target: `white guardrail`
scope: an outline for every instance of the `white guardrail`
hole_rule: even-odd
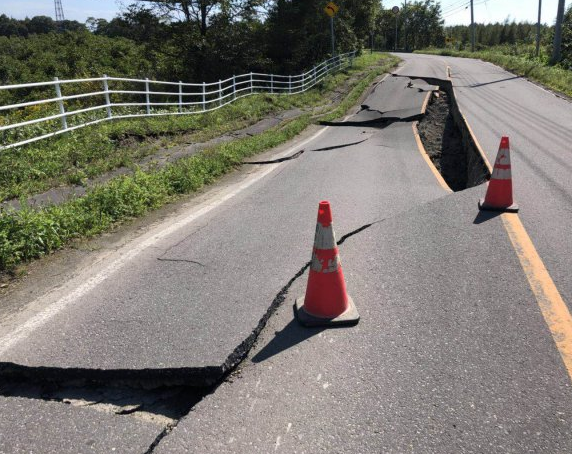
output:
[[[14,85],[0,85],[0,97],[9,90],[13,100],[30,97],[30,91],[39,90],[39,95],[49,96],[51,90],[56,96],[8,105],[0,105],[0,133],[2,140],[0,150],[10,149],[101,122],[116,119],[169,115],[179,115],[198,114],[218,109],[240,98],[257,93],[292,94],[304,92],[317,84],[329,74],[352,65],[356,51],[338,55],[323,62],[301,75],[280,75],[256,73],[243,74],[213,83],[199,83],[167,82],[145,79],[109,77],[63,80]],[[46,116],[34,118],[34,113]],[[95,87],[96,91],[84,92]]]

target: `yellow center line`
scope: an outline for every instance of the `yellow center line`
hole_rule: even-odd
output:
[[[430,99],[432,95],[432,91],[428,91],[423,103],[421,110],[421,114],[424,115],[425,115]]]
[[[501,213],[501,220],[520,262],[531,289],[534,294],[544,319],[549,329],[569,375],[572,381],[572,317],[567,305],[561,296],[556,286],[538,253],[519,216],[515,213]],[[439,182],[442,186],[451,191],[446,183],[429,158],[420,139],[416,124],[414,121],[413,130],[420,151]],[[464,114],[463,119],[487,167],[492,171],[492,167],[477,140]],[[450,67],[446,67],[450,78]]]
[[[501,218],[503,225],[516,252],[531,289],[534,294],[544,319],[549,329],[569,375],[572,381],[572,315],[554,283],[517,213],[502,213]],[[476,144],[479,144],[465,117],[464,120]],[[482,156],[488,168],[493,169],[485,154],[481,151]]]
[[[560,294],[536,250],[519,217],[515,214],[503,213],[501,219],[519,259],[530,286],[536,298],[545,321],[548,326],[570,377],[572,380],[572,317],[566,304]]]
[[[412,124],[413,132],[419,151],[437,180],[441,187],[448,192],[452,192],[451,188],[447,184],[444,179],[431,160],[420,138],[418,130],[418,122],[414,121]]]

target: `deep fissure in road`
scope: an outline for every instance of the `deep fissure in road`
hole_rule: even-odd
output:
[[[476,140],[473,136],[465,118],[459,108],[451,80],[427,77],[421,77],[393,74],[394,77],[404,77],[414,80],[422,80],[431,85],[439,86],[439,90],[431,94],[426,111],[419,118],[419,123],[418,127],[421,140],[428,155],[447,183],[453,191],[458,191],[482,184],[490,178],[490,172],[484,160]]]
[[[0,374],[4,378],[0,384],[0,395],[50,401],[156,422],[158,435],[146,452],[151,453],[164,437],[204,398],[215,391],[221,384],[240,372],[239,366],[251,350],[272,314],[283,304],[293,283],[302,276],[309,266],[307,261],[277,294],[266,311],[248,337],[241,342],[220,366],[192,368],[124,371],[114,370],[68,369],[27,367],[9,363],[0,363]],[[450,90],[440,90],[429,105],[426,112],[421,114],[388,116],[372,122],[382,129],[395,122],[409,122],[420,119],[419,131],[427,151],[446,180],[453,190],[461,190],[486,180],[486,165],[477,161],[477,169],[470,169],[476,159],[468,159],[471,152],[463,137],[463,127],[459,128],[459,113]],[[301,150],[292,155],[272,161],[245,162],[245,164],[273,164],[298,158],[305,152]],[[363,231],[380,220],[364,225],[341,237],[337,245],[342,245],[346,239]],[[364,141],[328,147],[311,151],[325,151],[356,145]],[[353,122],[345,122],[343,126],[351,126]],[[188,261],[194,265],[203,265],[198,262]],[[356,122],[360,127],[364,122]]]
[[[431,97],[432,101],[427,107],[426,114],[419,122],[418,129],[421,140],[428,155],[449,186],[454,191],[459,191],[468,188],[467,154],[462,142],[462,135],[454,120],[450,107],[449,95],[445,91],[441,90]]]

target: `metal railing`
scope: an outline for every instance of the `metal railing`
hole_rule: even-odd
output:
[[[355,52],[338,55],[319,64],[303,74],[295,75],[282,75],[255,73],[242,74],[212,83],[199,83],[167,82],[145,79],[135,79],[103,76],[99,78],[60,80],[56,78],[50,82],[0,86],[0,94],[9,99],[28,99],[35,96],[45,96],[45,98],[5,105],[0,104],[0,132],[2,139],[0,150],[13,148],[105,121],[116,119],[170,115],[198,114],[218,109],[240,98],[257,93],[294,94],[303,92],[313,87],[329,74],[352,65]]]

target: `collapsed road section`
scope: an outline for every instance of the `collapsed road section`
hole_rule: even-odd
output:
[[[146,240],[149,244],[136,253],[130,252],[136,259],[128,267],[125,261],[93,279],[106,285],[71,282],[67,296],[65,286],[46,298],[50,323],[34,317],[26,335],[16,342],[9,333],[2,336],[11,346],[0,349],[0,374],[8,379],[44,380],[55,382],[86,380],[90,383],[115,383],[146,387],[186,385],[209,389],[236,367],[248,352],[273,310],[280,304],[286,291],[282,275],[299,276],[305,269],[300,264],[307,251],[299,245],[299,236],[312,227],[298,216],[300,200],[268,215],[266,207],[273,207],[276,199],[286,200],[301,187],[295,178],[279,187],[266,183],[272,194],[254,193],[242,201],[239,210],[250,221],[238,224],[235,209],[204,216],[200,224],[183,221],[166,237]],[[450,185],[459,190],[485,180],[486,168],[468,144],[449,81],[401,77],[389,77],[374,87],[355,116],[308,149],[336,153],[337,163],[323,153],[296,153],[280,159],[255,161],[250,164],[292,165],[296,161],[305,187],[317,169],[323,170],[325,161],[331,168],[328,183],[315,185],[310,196],[303,194],[303,204],[311,204],[326,191],[338,196],[355,213],[347,231],[372,223],[371,206],[378,207],[378,218],[385,217],[394,196],[379,184],[379,176],[386,172],[388,179],[398,177],[405,193],[411,195],[412,176],[423,189],[417,196],[421,202],[442,195],[440,190],[426,193],[426,187],[435,183],[424,180],[426,169],[419,163],[404,164],[403,151],[411,149],[411,133],[390,125],[418,120],[426,141],[430,131],[436,140],[451,130],[454,141],[440,141],[461,156],[466,155],[461,165],[449,166],[444,152],[433,154],[444,176],[451,182],[462,172],[467,174]],[[366,170],[353,156],[374,162]],[[272,244],[272,254],[259,248],[265,243]],[[279,246],[285,242],[290,245],[286,250]],[[427,141],[429,151],[436,148]]]
[[[490,170],[487,166],[481,149],[457,103],[453,86],[450,80],[425,77],[419,78],[412,76],[411,80],[422,80],[429,84],[438,85],[438,90],[432,91],[429,97],[426,110],[419,120],[418,128],[420,137],[427,153],[451,189],[457,191],[476,186],[485,182],[490,178]],[[410,77],[393,75],[397,77]]]
[[[490,178],[490,171],[486,164],[481,150],[456,102],[454,89],[450,80],[393,74],[391,78],[381,82],[390,88],[391,98],[385,99],[376,95],[376,90],[364,101],[359,112],[348,121],[342,122],[323,122],[322,124],[330,126],[367,126],[385,128],[396,122],[415,122],[424,148],[423,152],[427,154],[452,191],[459,191],[481,184]]]
[[[198,397],[210,392],[238,366],[255,342],[274,308],[282,304],[291,285],[306,269],[315,225],[315,203],[328,197],[340,212],[339,231],[360,232],[370,224],[447,195],[419,154],[409,121],[421,118],[427,108],[428,94],[436,90],[432,84],[390,77],[374,88],[361,110],[346,123],[318,130],[313,136],[280,153],[288,160],[269,154],[261,156],[254,165],[242,166],[244,170],[235,186],[213,189],[212,195],[158,223],[131,242],[109,254],[96,266],[66,280],[57,288],[30,303],[30,310],[15,315],[17,322],[3,320],[0,329],[0,372],[4,380],[24,381],[24,389],[5,389],[6,399],[47,399],[63,402],[79,394],[79,401],[91,401],[91,386],[112,387],[116,385],[147,389],[168,387],[174,393],[179,385],[184,414],[193,404],[195,397],[190,387],[197,387]],[[112,392],[105,391],[99,401],[114,405],[118,414],[138,416],[146,406],[140,402],[155,401],[154,393],[140,393],[125,405],[118,404]],[[29,392],[35,380],[54,383],[57,391]],[[364,124],[377,116],[381,121]],[[75,383],[79,390],[70,388]]]

